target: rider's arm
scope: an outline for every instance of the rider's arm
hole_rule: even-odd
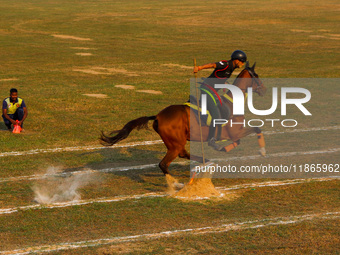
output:
[[[201,66],[195,66],[194,71],[194,73],[196,73],[201,70],[206,69],[214,68],[215,70],[216,66],[216,63],[208,63],[210,64],[206,64]]]

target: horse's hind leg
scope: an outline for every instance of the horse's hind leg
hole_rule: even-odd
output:
[[[159,164],[159,166],[165,175],[168,174],[169,174],[168,168],[170,164],[177,156],[181,158],[189,159],[194,160],[201,163],[203,162],[203,158],[198,156],[190,155],[191,154],[187,152],[185,148],[180,149],[176,149],[174,148],[172,149],[168,149],[168,150],[165,156]],[[206,160],[207,163],[210,160]]]
[[[184,148],[179,154],[178,156],[181,158],[189,159],[190,161],[190,155]]]
[[[179,151],[175,149],[168,149],[168,150],[165,156],[159,164],[159,166],[163,172],[165,174],[163,175],[170,174],[168,168],[171,162],[179,155]]]

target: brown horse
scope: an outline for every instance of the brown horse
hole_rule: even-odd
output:
[[[194,117],[190,122],[190,114],[194,114],[189,106],[185,105],[171,105],[162,110],[155,116],[146,117],[146,116],[138,118],[127,123],[122,129],[111,133],[116,135],[112,136],[108,136],[102,133],[100,140],[103,145],[111,146],[128,137],[132,130],[137,129],[146,128],[149,120],[154,120],[153,124],[153,128],[160,136],[167,148],[167,152],[165,156],[158,165],[165,175],[169,173],[168,168],[170,164],[177,156],[183,158],[189,159],[202,162],[202,157],[190,155],[185,148],[187,141],[201,141],[200,128],[198,121]],[[223,140],[231,140],[234,142],[224,148],[224,151],[228,152],[240,143],[240,139],[252,133],[257,133],[260,147],[260,153],[265,156],[264,141],[260,128],[246,128],[242,125],[234,125],[231,127],[230,122],[222,128],[220,139]],[[245,94],[248,87],[252,87],[252,91],[262,96],[265,94],[266,89],[257,75],[254,70],[255,64],[250,69],[247,63],[246,69],[242,70],[235,80],[234,85],[239,87]],[[209,126],[201,126],[203,142],[208,140]],[[231,115],[230,118],[233,122],[243,122],[245,116],[235,116]],[[233,107],[231,91],[230,90],[227,94],[231,100],[224,99],[228,105],[232,112]]]

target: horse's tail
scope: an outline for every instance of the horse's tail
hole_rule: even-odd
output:
[[[117,134],[113,136],[106,136],[102,131],[100,139],[102,145],[109,146],[111,146],[128,137],[132,130],[136,129],[138,130],[143,128],[147,128],[148,122],[150,120],[156,120],[156,116],[144,116],[131,121],[126,124],[121,130],[117,130],[110,133],[110,135]]]

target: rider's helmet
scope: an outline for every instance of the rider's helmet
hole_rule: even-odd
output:
[[[236,60],[236,59],[242,62],[246,62],[247,61],[247,57],[245,53],[243,51],[239,50],[235,50],[231,55],[231,60]]]

